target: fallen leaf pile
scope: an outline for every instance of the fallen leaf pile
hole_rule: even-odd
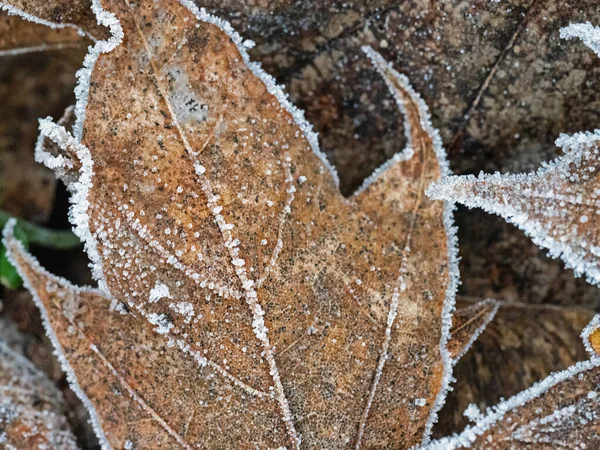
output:
[[[6,224],[3,242],[10,258],[33,297],[71,386],[87,409],[102,448],[135,449],[162,448],[288,448],[522,448],[597,443],[599,358],[595,354],[596,321],[592,321],[584,335],[591,358],[549,378],[481,415],[474,406],[466,410],[475,423],[459,435],[430,442],[432,429],[450,386],[453,366],[495,315],[500,304],[488,299],[454,310],[458,257],[451,203],[427,196],[429,186],[452,183],[440,136],[432,125],[427,106],[406,80],[369,46],[364,49],[405,117],[406,148],[379,169],[350,198],[341,195],[335,172],[319,149],[317,135],[275,82],[246,54],[252,43],[241,38],[229,24],[186,0],[16,1],[1,3],[7,12],[52,28],[47,34],[19,31],[9,49],[93,42],[77,77],[76,104],[58,123],[42,118],[35,156],[66,182],[72,195],[70,219],[87,252],[98,288],[78,287],[46,271],[15,237],[15,219]],[[544,205],[545,224],[556,229],[564,246],[597,254],[593,243],[579,239]],[[579,183],[591,174],[573,175],[568,164],[557,177],[577,184],[574,192],[564,192],[564,201],[581,207]],[[540,199],[556,179],[531,190]],[[511,180],[504,185],[527,197],[523,187]],[[68,448],[69,443],[53,443],[50,448]]]

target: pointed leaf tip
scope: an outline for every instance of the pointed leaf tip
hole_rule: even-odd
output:
[[[458,361],[461,357],[465,355],[477,338],[485,329],[495,316],[501,303],[491,299],[486,299],[471,305],[459,307],[453,315],[452,320],[451,337],[448,343],[448,348],[454,361]]]

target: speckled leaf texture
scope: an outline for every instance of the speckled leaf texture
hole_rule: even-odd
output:
[[[316,135],[265,72],[247,60],[245,42],[226,24],[185,1],[93,1],[92,8],[100,23],[110,28],[110,37],[96,42],[80,72],[73,134],[45,119],[40,130],[65,151],[57,157],[39,149],[38,158],[61,173],[79,172],[70,187],[73,192],[71,220],[84,242],[101,290],[78,289],[44,272],[6,232],[6,245],[47,318],[47,325],[77,391],[86,398],[102,444],[116,448],[407,448],[426,441],[448,385],[453,360],[447,347],[457,277],[455,248],[450,206],[425,196],[425,187],[448,172],[438,133],[431,126],[427,108],[408,83],[373,51],[365,48],[405,114],[408,146],[347,199],[340,194],[336,177],[319,150]],[[46,21],[68,16],[90,34],[95,35],[80,4],[74,13],[33,2],[15,2],[13,12],[39,15]]]
[[[78,448],[75,439],[63,414],[64,406],[62,395],[48,378],[40,371],[33,366],[30,361],[10,348],[4,341],[0,339],[0,447],[7,450],[21,449],[40,450],[74,450]]]

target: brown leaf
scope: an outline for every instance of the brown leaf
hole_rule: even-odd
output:
[[[9,348],[5,342],[0,339],[0,389],[2,393],[0,401],[0,442],[3,448],[9,449],[54,450],[74,450],[78,448],[75,439],[63,414],[64,405],[62,396],[51,381],[25,358]]]
[[[452,373],[456,380],[439,415],[439,419],[434,428],[434,437],[441,437],[450,435],[463,429],[469,423],[463,413],[470,404],[475,404],[479,409],[483,410],[530,387],[555,372],[564,370],[580,361],[589,359],[581,338],[582,331],[594,316],[594,312],[578,308],[555,307],[550,305],[536,305],[499,302],[500,307],[496,315],[477,339],[468,353],[459,360]],[[481,301],[474,299],[461,299],[460,296],[457,305]]]
[[[321,147],[339,170],[342,191],[351,193],[374,168],[390,157],[403,137],[394,104],[387,100],[387,91],[361,55],[360,45],[368,44],[376,48],[410,79],[432,110],[434,127],[439,128],[454,171],[461,174],[483,171],[520,172],[535,169],[541,161],[552,159],[559,153],[553,143],[559,133],[597,128],[600,105],[600,62],[584,45],[559,39],[559,29],[573,21],[600,24],[600,11],[595,0],[520,0],[459,2],[378,0],[330,0],[326,2],[277,0],[263,1],[202,0],[202,5],[231,20],[235,27],[257,43],[251,54],[288,87],[290,95],[319,133]],[[481,298],[583,305],[592,308],[597,304],[598,289],[563,269],[563,264],[548,258],[520,232],[495,217],[459,209],[456,214],[461,254],[462,293]]]
[[[480,415],[474,405],[467,411],[474,424],[466,428],[460,435],[435,441],[423,448],[430,450],[449,450],[461,448],[486,449],[494,450],[505,449],[549,449],[596,448],[600,443],[600,426],[597,418],[600,413],[600,358],[595,355],[588,361],[578,363],[563,372],[555,373],[526,390],[488,410],[485,415]],[[593,324],[597,328],[599,316],[595,317]]]
[[[447,206],[424,197],[425,186],[448,171],[438,135],[431,126],[426,107],[404,78],[389,68],[377,54],[369,52],[407,117],[410,146],[351,198],[343,198],[308,126],[275,85],[257,66],[248,62],[241,39],[226,24],[183,1],[102,2],[110,14],[98,12],[99,20],[111,28],[113,38],[97,44],[81,77],[73,135],[45,120],[41,130],[65,149],[74,149],[82,169],[75,185],[73,220],[91,258],[100,287],[115,309],[92,313],[100,293],[77,290],[41,271],[8,239],[7,245],[21,271],[48,310],[64,350],[84,391],[92,400],[109,444],[120,448],[127,442],[164,442],[170,446],[232,447],[240,435],[251,447],[259,446],[326,447],[406,448],[426,438],[448,383],[451,359],[445,347],[456,280],[453,232]],[[87,305],[76,324],[92,341],[70,341],[65,334],[74,309],[66,305]],[[204,407],[193,413],[168,399],[181,397]],[[73,162],[47,154],[46,163],[64,168]],[[106,385],[109,380],[120,385],[121,402]],[[138,361],[156,361],[151,371]]]
[[[458,305],[456,312],[452,315],[452,320],[451,337],[448,343],[448,348],[453,359],[458,360],[467,352],[473,343],[486,327],[493,319],[497,312],[499,307],[499,303],[491,299],[486,299],[473,304],[462,305]]]
[[[14,55],[18,54],[61,49],[65,48],[83,46],[88,42],[73,28],[50,28],[44,25],[24,20],[17,16],[8,14],[0,8],[0,56]]]
[[[0,184],[3,210],[26,219],[38,222],[46,222],[52,213],[56,183],[52,172],[34,161],[34,149],[38,135],[38,117],[48,115],[59,116],[64,108],[72,101],[75,73],[83,58],[83,52],[90,41],[79,36],[72,28],[53,29],[0,12],[0,55],[2,59],[0,67],[0,100],[2,107],[0,114]]]

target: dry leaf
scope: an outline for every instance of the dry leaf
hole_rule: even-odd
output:
[[[0,115],[0,183],[2,209],[20,217],[37,222],[46,222],[52,211],[56,182],[52,172],[34,161],[34,149],[38,135],[38,119],[40,114],[58,116],[72,100],[76,69],[81,65],[83,54],[89,40],[82,37],[71,27],[52,29],[45,25],[30,22],[16,16],[7,14],[0,4],[0,80],[0,101],[3,105]]]
[[[105,11],[93,3],[99,22],[109,27],[113,36],[94,45],[80,74],[73,135],[48,121],[41,121],[42,132],[80,160],[75,162],[62,155],[37,154],[49,165],[62,170],[81,165],[74,191],[72,219],[88,250],[102,293],[77,289],[41,271],[18,247],[7,228],[7,245],[26,280],[48,310],[50,320],[79,383],[95,407],[103,444],[118,447],[159,441],[173,447],[284,446],[314,448],[330,447],[405,448],[426,440],[437,410],[441,406],[453,362],[446,347],[456,278],[454,236],[448,207],[424,196],[425,187],[448,171],[439,136],[431,126],[426,107],[404,78],[388,67],[376,53],[368,51],[407,117],[409,147],[378,172],[352,198],[344,199],[307,123],[268,76],[246,58],[246,45],[228,25],[187,2],[104,2]]]
[[[555,142],[565,151],[564,156],[544,165],[536,173],[511,175],[498,174],[473,176],[449,177],[431,186],[428,193],[432,198],[456,201],[471,207],[478,207],[501,216],[525,231],[537,245],[549,249],[550,256],[563,258],[568,268],[574,269],[576,275],[585,274],[592,284],[600,284],[600,235],[597,231],[600,214],[600,174],[599,157],[600,129],[594,132],[578,133],[571,136],[563,135]],[[595,28],[588,24],[575,24],[561,30],[563,37],[578,37],[595,51],[600,40],[600,28]]]
[[[432,186],[430,192],[433,198],[453,200],[471,207],[481,207],[487,211],[500,215],[526,232],[537,245],[549,249],[550,256],[561,257],[566,263],[568,268],[573,268],[576,275],[585,274],[590,282],[596,284],[600,283],[600,260],[598,256],[600,241],[597,224],[600,204],[598,199],[600,177],[598,164],[600,136],[600,130],[595,133],[579,133],[572,136],[564,135],[556,141],[565,151],[565,155],[539,169],[536,173],[524,175],[503,175],[499,174],[474,176],[450,177]]]
[[[579,362],[589,359],[580,335],[582,331],[594,316],[593,311],[576,308],[556,307],[549,305],[536,305],[498,302],[500,306],[496,315],[477,339],[467,354],[462,357],[454,369],[453,375],[456,380],[439,415],[439,420],[434,427],[434,437],[441,437],[463,430],[468,424],[468,420],[463,414],[466,408],[473,403],[481,410],[485,410],[505,399],[513,396],[542,380],[554,372],[562,371]],[[475,299],[464,299],[460,297],[456,300],[458,309],[455,315],[459,314],[465,302],[480,302]]]
[[[0,400],[0,446],[6,450],[20,449],[43,450],[74,450],[78,448],[75,439],[63,414],[64,405],[62,396],[51,381],[25,358],[9,348],[5,342],[0,339],[0,390],[2,394]]]
[[[363,0],[318,2],[202,0],[202,4],[229,18],[235,27],[257,43],[250,53],[287,87],[295,104],[306,111],[306,116],[319,133],[321,147],[339,170],[342,190],[349,193],[375,167],[394,153],[403,136],[393,102],[388,102],[385,86],[360,55],[360,45],[371,44],[408,77],[432,110],[433,124],[440,130],[453,170],[461,174],[485,171],[521,172],[537,167],[540,161],[553,159],[558,151],[552,144],[559,131],[573,132],[597,127],[600,104],[600,63],[586,47],[559,39],[559,28],[571,22],[589,21],[600,25],[600,9],[594,0],[521,0],[453,2],[400,2],[396,0]],[[594,308],[598,290],[564,270],[561,262],[548,259],[533,245],[523,245],[522,233],[494,217],[460,210],[456,213],[461,251],[462,292],[477,297],[519,301],[548,302],[572,305],[573,300]],[[508,246],[506,240],[520,240],[519,245]]]
[[[452,317],[451,337],[448,343],[448,348],[453,359],[458,360],[466,353],[477,338],[494,318],[499,308],[499,303],[491,299],[486,299],[473,304],[459,306]]]
[[[76,47],[86,44],[85,39],[73,28],[49,28],[48,26],[24,20],[18,16],[10,15],[2,10],[0,5],[0,57],[25,53],[53,50],[58,50],[71,47]]]
[[[600,357],[593,352],[589,361],[578,363],[564,371],[553,374],[526,390],[488,410],[485,415],[481,415],[474,404],[465,412],[474,423],[457,436],[440,439],[422,448],[429,450],[449,450],[463,448],[498,450],[503,449],[573,449],[596,448],[600,445],[600,374]],[[600,316],[596,316],[584,333],[593,333],[600,322]]]

